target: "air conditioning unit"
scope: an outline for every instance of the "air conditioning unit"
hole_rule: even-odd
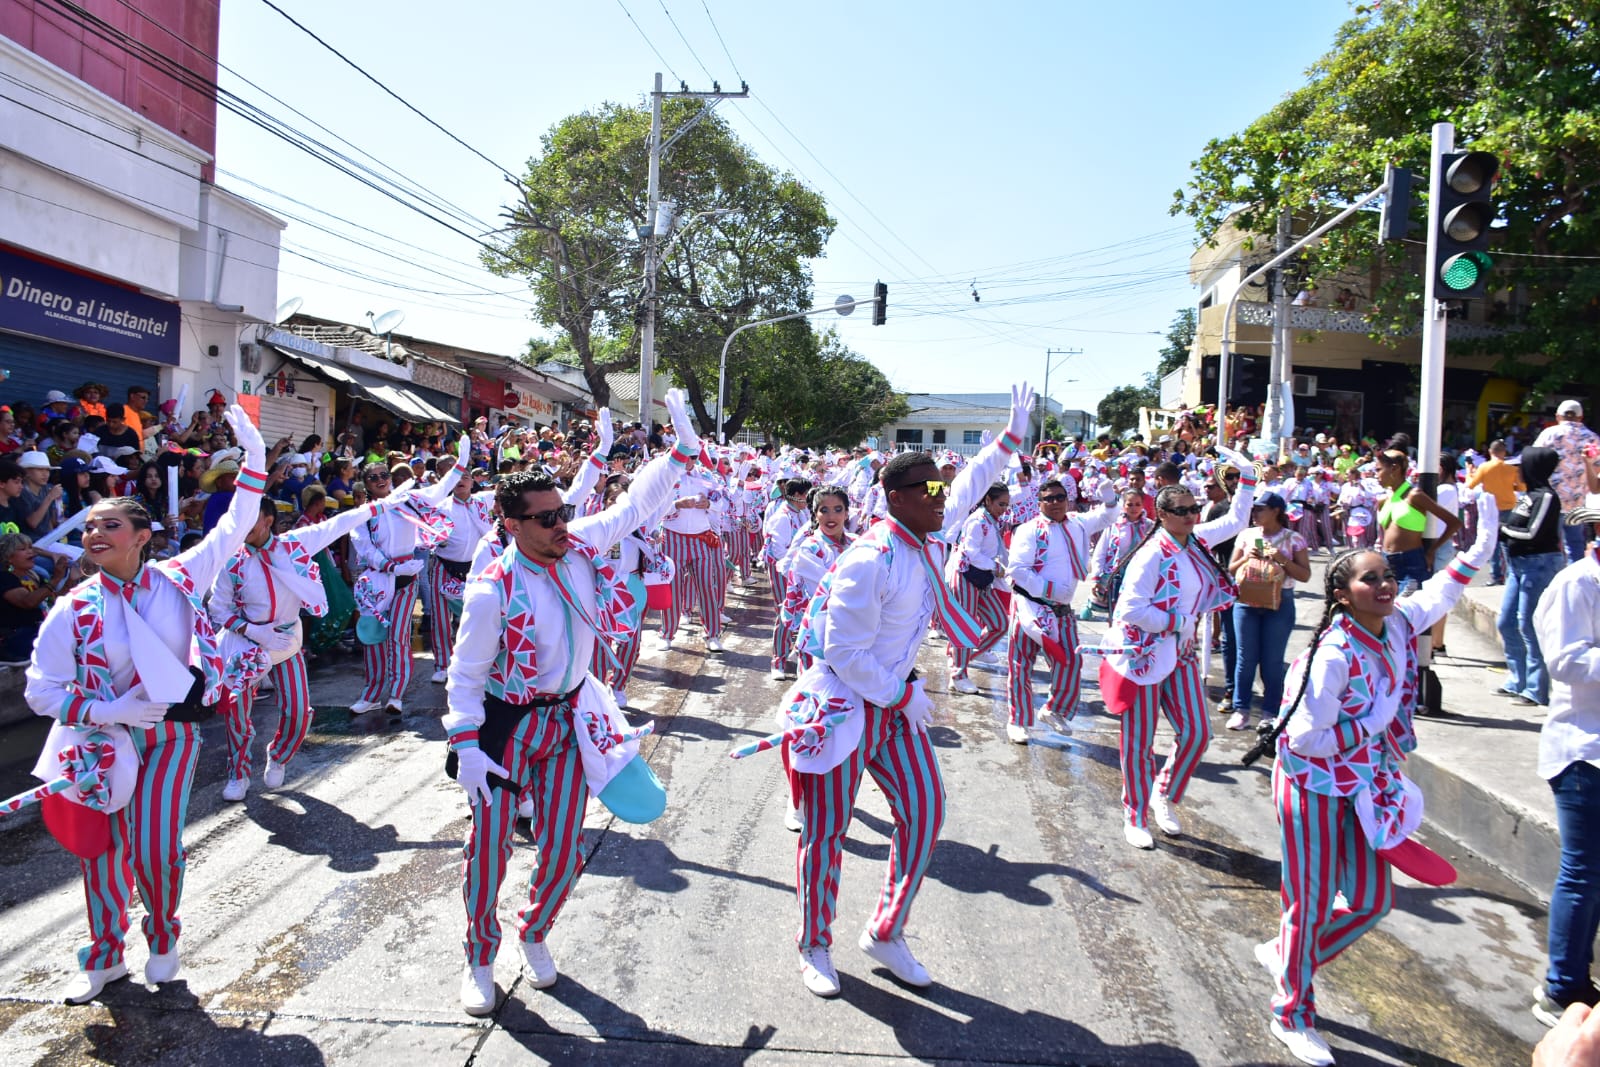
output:
[[[1292,374],[1292,391],[1294,396],[1314,396],[1317,392],[1317,379],[1316,375],[1300,374]]]
[[[252,343],[240,344],[240,365],[242,373],[253,374],[260,373],[262,359],[261,346]]]

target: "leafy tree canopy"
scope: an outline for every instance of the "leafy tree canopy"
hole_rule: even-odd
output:
[[[1117,436],[1132,432],[1139,426],[1139,407],[1155,407],[1158,401],[1157,389],[1148,380],[1144,386],[1122,385],[1108,392],[1101,400],[1097,408],[1096,417],[1099,426]]]
[[[1187,364],[1197,330],[1197,310],[1192,307],[1185,307],[1177,313],[1166,334],[1166,344],[1159,352],[1158,364],[1155,374],[1157,382],[1173,371]]]
[[[1172,213],[1192,216],[1202,240],[1212,241],[1230,214],[1245,233],[1270,234],[1283,208],[1300,218],[1325,217],[1382,182],[1387,163],[1427,172],[1432,123],[1453,122],[1457,145],[1493,152],[1503,160],[1496,191],[1505,227],[1496,231],[1497,284],[1530,294],[1517,328],[1486,344],[1503,356],[1504,369],[1537,377],[1538,389],[1551,389],[1570,381],[1600,383],[1600,261],[1566,258],[1593,255],[1600,246],[1597,206],[1600,184],[1600,45],[1592,0],[1387,0],[1355,8],[1355,16],[1337,32],[1333,48],[1309,70],[1307,82],[1240,132],[1210,141],[1175,200]],[[1392,326],[1419,322],[1422,279],[1403,266],[1405,247],[1378,245],[1375,213],[1330,235],[1311,260],[1314,273],[1362,271],[1380,263],[1388,268],[1370,318],[1377,336]],[[1420,240],[1425,203],[1413,210]]]
[[[748,344],[756,350],[751,361],[755,397],[751,420],[771,437],[802,448],[852,446],[909,413],[909,405],[877,367],[847,347],[833,330],[817,333],[803,320],[749,330],[733,343],[737,346]]]

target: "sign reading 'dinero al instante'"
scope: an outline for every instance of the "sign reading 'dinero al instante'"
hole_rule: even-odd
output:
[[[137,293],[0,249],[0,330],[31,335],[61,343],[174,366],[179,363],[180,305]]]

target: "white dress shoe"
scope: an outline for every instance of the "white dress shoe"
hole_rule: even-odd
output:
[[[180,970],[179,952],[175,949],[171,952],[150,955],[144,970],[146,984],[157,985],[175,980]]]
[[[1014,723],[1008,723],[1006,727],[1007,738],[1013,743],[1021,745],[1025,745],[1029,743],[1030,737],[1030,733],[1027,728]]]
[[[803,830],[803,824],[801,820],[797,808],[786,806],[786,812],[784,822],[785,829],[792,832],[798,833]]]
[[[1278,937],[1257,944],[1254,949],[1255,958],[1275,981],[1279,978],[1283,970],[1280,949],[1280,943]]]
[[[373,711],[380,707],[380,702],[374,701],[359,700],[350,706],[350,712],[352,716],[359,716]]]
[[[950,682],[950,690],[956,693],[972,695],[980,692],[977,686],[967,675],[960,675],[952,678]]]
[[[64,1002],[71,1004],[82,1004],[93,1000],[110,983],[126,977],[128,973],[125,961],[108,968],[84,970],[75,975],[63,992]]]
[[[1153,838],[1147,829],[1136,826],[1131,823],[1124,823],[1124,839],[1135,848],[1149,850],[1155,848]]]
[[[264,785],[270,789],[278,789],[283,785],[285,777],[285,766],[269,758],[267,762],[263,777]]]
[[[430,681],[435,684],[443,684],[447,682],[448,678],[448,671],[445,669],[436,669],[431,676]]]
[[[466,968],[460,991],[460,998],[463,1009],[471,1016],[483,1016],[492,1013],[496,1005],[497,995],[493,965],[476,966],[469,964]]]
[[[1151,805],[1151,812],[1154,820],[1159,828],[1166,834],[1170,836],[1180,836],[1182,832],[1182,827],[1176,815],[1174,807],[1166,796],[1156,791],[1153,797]]]
[[[517,817],[521,819],[531,819],[534,814],[534,802],[531,796],[519,799],[517,806]]]
[[[556,982],[558,975],[556,966],[545,942],[523,941],[522,947],[526,972],[530,978],[532,986],[539,989],[548,988]]]
[[[721,653],[725,652],[725,648],[720,638],[715,636],[705,638],[705,646],[708,651],[716,653]]]
[[[813,946],[800,949],[802,980],[807,990],[820,997],[830,997],[838,995],[840,986],[837,974],[832,962],[829,948],[824,946]]]
[[[222,797],[225,801],[236,802],[244,801],[249,787],[249,779],[235,778],[228,781],[223,788]]]
[[[623,689],[618,688],[613,690],[613,697],[619,709],[628,708],[628,700],[627,695]]]
[[[1314,1067],[1329,1067],[1336,1062],[1328,1044],[1314,1028],[1308,1028],[1304,1030],[1291,1030],[1284,1027],[1274,1018],[1270,1024],[1271,1033],[1282,1043],[1295,1058]]]
[[[858,943],[862,951],[875,961],[884,965],[901,981],[911,986],[924,987],[932,985],[932,980],[925,968],[916,959],[907,946],[903,936],[885,941],[874,939],[869,932],[863,931]]]

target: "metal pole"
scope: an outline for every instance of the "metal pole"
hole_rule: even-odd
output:
[[[1286,429],[1283,425],[1283,400],[1281,387],[1285,377],[1286,354],[1288,342],[1291,299],[1284,273],[1280,271],[1274,295],[1274,321],[1271,353],[1269,359],[1269,383],[1261,431],[1262,439],[1272,442],[1281,454]],[[1292,243],[1292,217],[1286,209],[1280,212],[1275,249],[1280,251]]]
[[[862,304],[872,304],[873,300],[851,300],[826,306],[752,322],[737,327],[728,335],[722,348],[719,363],[719,373],[715,425],[718,442],[725,445],[724,416],[725,386],[727,355],[733,339],[741,332],[756,327],[833,311],[842,314]]]
[[[648,433],[652,426],[656,285],[657,217],[659,210],[659,170],[661,150],[662,76],[658,71],[654,79],[649,146],[646,224],[649,230],[645,243],[644,303],[641,336],[639,422]]]
[[[1369,192],[1335,216],[1255,270],[1241,278],[1226,306],[1223,323],[1219,363],[1217,442],[1226,446],[1225,414],[1231,354],[1229,332],[1237,305],[1246,285],[1288,259],[1293,254],[1318,239],[1376,198],[1387,193],[1386,183]]]
[[[1432,158],[1430,165],[1427,248],[1424,271],[1423,322],[1417,467],[1419,488],[1431,496],[1436,494],[1443,425],[1442,419],[1447,321],[1444,307],[1436,298],[1435,281],[1438,253],[1437,238],[1443,176],[1440,161],[1443,154],[1454,151],[1454,129],[1451,123],[1436,123],[1432,129]]]

